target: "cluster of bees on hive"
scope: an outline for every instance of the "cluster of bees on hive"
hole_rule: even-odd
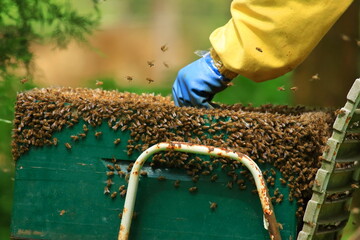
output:
[[[53,133],[77,124],[81,119],[86,122],[83,133],[71,136],[72,139],[86,137],[86,129],[91,127],[95,128],[106,121],[112,131],[128,131],[131,137],[127,143],[127,155],[139,154],[154,144],[161,142],[178,141],[230,149],[247,155],[260,165],[268,164],[280,172],[282,176],[277,176],[274,170],[263,171],[269,187],[274,185],[275,178],[279,178],[282,184],[289,186],[290,192],[286,197],[276,188],[271,194],[276,205],[286,198],[292,201],[297,201],[298,207],[297,214],[299,218],[303,216],[306,202],[310,199],[316,173],[321,164],[321,157],[326,141],[331,133],[331,127],[335,117],[333,112],[323,112],[309,111],[302,107],[294,107],[265,105],[260,107],[246,106],[240,104],[230,105],[221,105],[221,109],[200,109],[189,107],[175,107],[170,98],[148,94],[121,93],[116,91],[106,91],[99,89],[59,88],[49,88],[45,89],[36,89],[18,94],[14,124],[12,149],[15,160],[34,146],[65,144],[68,149],[72,149],[71,142],[61,143],[53,137]],[[167,152],[154,155],[151,164],[152,168],[182,168],[195,182],[200,177],[207,175],[211,176],[211,181],[216,181],[217,177],[214,171],[219,168],[230,177],[226,187],[246,189],[244,177],[251,181],[251,174],[236,161],[223,158],[212,158],[208,161],[202,161],[199,157],[177,152]],[[114,164],[108,166],[109,170],[107,174],[115,174],[120,171]],[[108,192],[112,198],[117,194],[125,195],[127,189],[123,188],[115,193]],[[111,144],[117,145],[121,140],[115,137]],[[106,186],[112,186],[111,177]],[[174,188],[181,183],[174,181]],[[202,191],[195,188],[188,191]]]

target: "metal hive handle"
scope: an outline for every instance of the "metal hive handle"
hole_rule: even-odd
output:
[[[256,186],[260,199],[265,219],[268,225],[268,229],[271,240],[281,240],[279,229],[279,226],[276,220],[275,214],[263,176],[260,169],[255,162],[246,155],[241,153],[232,151],[225,149],[212,147],[201,145],[182,142],[163,142],[152,146],[143,152],[137,159],[134,164],[130,174],[129,182],[123,210],[119,233],[118,240],[127,240],[129,236],[131,223],[135,202],[138,185],[139,175],[140,169],[148,158],[152,155],[158,152],[171,150],[190,153],[207,155],[219,157],[226,157],[243,163],[250,171],[255,181]]]

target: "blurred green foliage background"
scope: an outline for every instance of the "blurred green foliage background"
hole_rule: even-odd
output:
[[[172,83],[180,67],[198,58],[193,52],[199,49],[206,49],[210,47],[208,37],[214,29],[226,23],[230,17],[229,8],[231,1],[206,0],[206,5],[204,1],[182,0],[156,0],[152,1],[144,0],[124,0],[120,1],[110,0],[105,1],[95,0],[68,1],[64,0],[40,1],[24,0],[0,0],[0,165],[0,239],[9,239],[10,233],[9,228],[10,224],[12,201],[12,192],[14,181],[14,163],[11,157],[11,136],[12,122],[17,92],[26,90],[36,87],[46,87],[50,85],[45,81],[38,81],[34,72],[37,66],[33,64],[34,56],[32,50],[32,44],[42,44],[64,48],[73,41],[82,41],[82,47],[92,49],[100,54],[104,54],[97,48],[83,42],[95,31],[101,31],[110,25],[125,25],[136,28],[140,25],[142,29],[157,30],[152,25],[154,17],[165,14],[163,6],[170,3],[170,13],[177,17],[176,39],[184,48],[176,49],[179,56],[174,68],[170,69],[153,85],[148,84],[122,83],[117,77],[110,74],[97,75],[74,82],[71,86],[96,88],[95,81],[103,81],[102,89],[114,89],[138,93],[153,92],[164,95],[170,95]],[[293,104],[293,93],[290,89],[293,85],[291,81],[292,72],[275,80],[261,83],[255,83],[247,79],[240,77],[233,80],[234,85],[215,97],[215,101],[229,104],[236,103],[250,103],[257,105],[270,103],[275,104]],[[278,87],[284,87],[285,91],[279,91]],[[165,27],[162,34],[167,35]],[[138,51],[143,51],[140,44]],[[58,83],[57,85],[66,86],[66,84]],[[167,43],[171,49],[173,44]],[[11,16],[18,16],[14,20]],[[27,82],[22,83],[25,78]],[[159,46],[164,43],[159,42]]]

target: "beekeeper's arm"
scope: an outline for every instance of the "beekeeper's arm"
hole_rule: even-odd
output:
[[[211,108],[211,101],[214,95],[226,88],[229,81],[237,75],[241,75],[258,82],[276,78],[292,70],[304,60],[336,21],[349,6],[353,0],[271,0],[233,0],[231,6],[231,13],[232,17],[226,25],[215,30],[210,36],[210,41],[212,45],[212,49],[209,54],[194,62],[180,70],[173,86],[173,95],[175,104],[179,106],[193,106]]]

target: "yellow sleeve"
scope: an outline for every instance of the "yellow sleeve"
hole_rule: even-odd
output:
[[[303,61],[352,2],[352,0],[249,0],[233,0],[231,6],[231,13],[232,17],[226,25],[215,30],[210,36],[210,41],[215,51],[223,63],[225,68],[255,81],[259,82],[275,78],[284,74],[292,70]]]

